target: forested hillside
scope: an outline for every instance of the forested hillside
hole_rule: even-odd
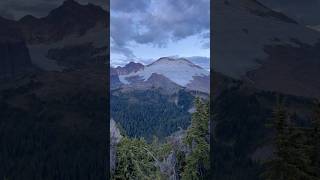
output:
[[[143,137],[147,140],[151,141],[153,136],[156,136],[162,139],[179,130],[179,128],[185,129],[190,125],[191,115],[189,111],[193,106],[193,95],[189,92],[182,90],[172,95],[163,94],[161,89],[149,89],[151,90],[142,91],[136,90],[124,92],[120,90],[115,90],[111,92],[111,117],[122,126],[129,137]]]
[[[191,180],[210,179],[209,154],[209,103],[196,99],[195,105],[197,110],[192,115],[192,120],[190,126],[178,136],[168,138],[163,142],[159,142],[157,138],[154,136],[152,143],[148,143],[142,138],[133,138],[127,137],[122,138],[117,146],[116,163],[116,167],[113,173],[112,179],[116,180],[131,179],[154,179],[161,180],[174,179]]]

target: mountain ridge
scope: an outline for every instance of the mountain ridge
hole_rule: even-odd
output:
[[[150,84],[156,85],[156,87],[160,87],[160,84],[157,82],[158,80],[164,83],[163,88],[168,89],[167,85],[171,84],[169,89],[172,89],[172,85],[175,83],[177,87],[184,88],[194,87],[190,89],[204,91],[209,94],[209,88],[210,84],[208,80],[209,78],[209,72],[201,67],[194,64],[190,61],[186,59],[180,58],[176,58],[163,57],[147,65],[131,62],[123,67],[111,68],[112,73],[113,72],[112,76],[115,80],[117,77],[123,86],[135,86],[139,84],[140,87],[144,85],[146,87],[150,87]],[[200,81],[205,80],[206,83],[199,84],[203,85],[197,89],[197,86],[192,86],[194,78],[197,78],[197,84]],[[116,71],[118,76],[114,76]],[[114,82],[118,82],[117,80]],[[172,82],[165,82],[170,81]]]
[[[315,49],[320,47],[316,44],[320,39],[320,33],[297,23],[287,21],[275,11],[268,8],[257,1],[251,0],[244,0],[240,1],[232,0],[226,1],[218,0],[213,2],[214,11],[216,12],[213,18],[213,40],[215,43],[215,52],[213,58],[213,64],[214,70],[235,79],[245,81],[262,90],[279,92],[300,96],[310,96],[304,89],[310,88],[313,92],[320,91],[319,87],[312,86],[306,79],[311,80],[320,75],[318,72],[311,73],[302,73],[307,72],[308,68],[314,69],[320,65],[320,61],[316,61]],[[303,77],[301,81],[300,78],[292,78],[293,74],[296,77]],[[320,96],[320,94],[313,93],[312,96]],[[297,59],[304,58],[303,62]],[[278,66],[284,68],[279,70]],[[294,85],[299,84],[300,88]],[[286,86],[291,88],[283,88]],[[301,68],[298,70],[294,69]]]
[[[27,15],[18,20],[17,23],[27,41],[32,44],[54,42],[61,40],[66,36],[75,33],[81,36],[82,35],[91,28],[92,28],[99,22],[107,25],[107,11],[100,7],[92,4],[83,5],[73,0],[65,0],[63,4],[56,8],[50,11],[50,12],[46,17],[37,18],[31,15]]]

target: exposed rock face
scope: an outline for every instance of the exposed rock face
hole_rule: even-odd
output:
[[[182,89],[182,87],[171,81],[171,80],[164,76],[159,74],[153,73],[147,81],[144,81],[139,78],[141,77],[135,76],[136,77],[131,77],[130,81],[135,83],[133,83],[129,85],[124,85],[121,87],[125,88],[129,88],[133,90],[140,90],[157,89],[161,89],[161,93],[166,94],[172,94],[177,92]],[[136,78],[135,80],[131,78]]]
[[[41,18],[36,18],[29,15],[22,18],[18,23],[25,37],[28,42],[33,44],[38,43],[45,43],[58,41],[63,39],[65,36],[73,34],[83,35],[86,31],[92,28],[99,22],[107,25],[107,12],[100,7],[92,4],[82,5],[73,0],[66,0],[63,5],[51,11],[48,16]]]
[[[0,17],[0,37],[1,57],[5,57],[0,60],[0,76],[5,75],[15,74],[23,69],[29,68],[29,64],[46,71],[60,71],[67,68],[76,68],[89,62],[105,62],[106,58],[108,45],[105,44],[107,37],[108,12],[98,6],[92,4],[82,5],[73,0],[66,0],[62,5],[50,12],[48,16],[39,18],[29,15],[22,18],[18,21],[8,20]]]
[[[178,176],[176,167],[177,163],[177,158],[175,153],[173,152],[172,152],[167,156],[169,157],[165,158],[161,163],[160,161],[158,165],[160,169],[160,170],[162,173],[167,175],[168,176],[168,180],[178,180],[179,178]]]
[[[120,131],[117,127],[115,122],[112,118],[110,121],[110,171],[113,172],[114,172],[116,163],[116,147],[118,143],[119,143],[122,138]]]
[[[312,84],[319,84],[317,78],[319,75],[319,66],[318,55],[315,50],[319,51],[319,45],[316,44],[320,37],[320,33],[297,23],[293,20],[283,14],[274,11],[255,0],[215,0],[213,4],[215,15],[213,17],[214,27],[213,31],[214,35],[215,49],[213,65],[215,71],[232,78],[248,82],[253,86],[266,91],[274,91],[282,93],[288,93],[299,96],[304,96],[319,97],[320,87]]]
[[[130,63],[126,65],[123,67],[117,67],[116,70],[119,76],[120,75],[125,75],[139,71],[139,70],[144,68],[144,65],[140,63],[130,62]]]
[[[178,171],[179,170],[177,164],[178,163],[177,156],[176,152],[180,151],[186,154],[190,153],[190,149],[183,143],[183,138],[185,137],[186,133],[186,131],[184,130],[179,130],[168,137],[168,143],[170,143],[172,145],[173,149],[170,153],[165,159],[160,162],[158,162],[158,166],[159,166],[161,172],[166,175],[169,179],[170,180],[179,180]]]
[[[256,70],[251,71],[248,75],[249,79],[254,82],[254,86],[260,89],[265,90],[269,90],[297,96],[300,96],[312,98],[314,97],[319,98],[320,96],[320,79],[317,77],[320,77],[320,41],[313,46],[298,42],[297,40],[297,45],[280,45],[266,46],[265,50],[268,54],[268,61],[264,63],[262,67]]]
[[[111,67],[110,70],[110,85],[111,89],[115,89],[117,88],[122,84],[120,80],[119,79],[118,74],[116,69]]]
[[[188,84],[187,85],[186,87],[191,90],[199,91],[204,92],[209,94],[210,92],[210,76],[195,76],[193,80]]]

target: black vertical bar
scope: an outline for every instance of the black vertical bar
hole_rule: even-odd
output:
[[[215,80],[216,80],[214,74],[214,62],[213,64],[214,58],[214,54],[213,50],[214,45],[213,22],[214,24],[213,19],[214,13],[213,8],[213,4],[210,0],[210,167],[211,165],[210,175],[211,179],[213,179],[214,161],[213,152],[214,154],[214,132],[213,134],[214,126],[214,115],[213,104],[214,98]]]
[[[107,97],[106,116],[107,136],[106,134],[107,142],[107,148],[106,154],[107,152],[106,159],[106,178],[107,180],[111,179],[110,176],[110,60],[111,62],[110,57],[110,0],[107,0],[107,19],[106,17],[107,25],[107,42],[106,42],[109,48],[108,49],[107,60],[106,65],[107,63],[107,71],[106,69],[107,75],[106,89]]]

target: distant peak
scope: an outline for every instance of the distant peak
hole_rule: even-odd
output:
[[[196,67],[202,69],[201,67],[196,65],[190,61],[184,58],[180,58],[168,57],[162,57],[160,58],[156,61],[148,65],[149,66],[156,65],[154,64],[169,63],[173,63],[188,64],[190,66]]]
[[[144,68],[144,65],[140,63],[132,62],[131,62],[127,64],[123,67],[119,66],[116,68],[116,71],[120,74],[128,74],[132,72],[136,72],[139,71],[139,70]]]
[[[79,1],[73,0],[66,0],[64,1],[62,6],[73,7],[81,7],[83,6],[91,8],[95,8],[100,7],[96,5],[91,3],[87,3],[86,5],[78,2]]]
[[[64,9],[67,8],[73,8],[78,9],[84,6],[85,5],[80,4],[78,1],[74,0],[65,0],[61,6],[59,7]]]
[[[140,63],[132,62],[131,62],[125,66],[125,68],[129,68],[134,70],[135,71],[136,71],[144,67],[144,65]]]
[[[141,63],[137,63],[132,61],[130,62],[125,66],[139,65],[143,65]]]
[[[79,3],[74,0],[65,0],[63,3],[64,5],[73,4],[79,5]]]
[[[32,21],[37,20],[37,18],[31,15],[27,15],[23,17],[18,21],[23,22],[28,22]]]

